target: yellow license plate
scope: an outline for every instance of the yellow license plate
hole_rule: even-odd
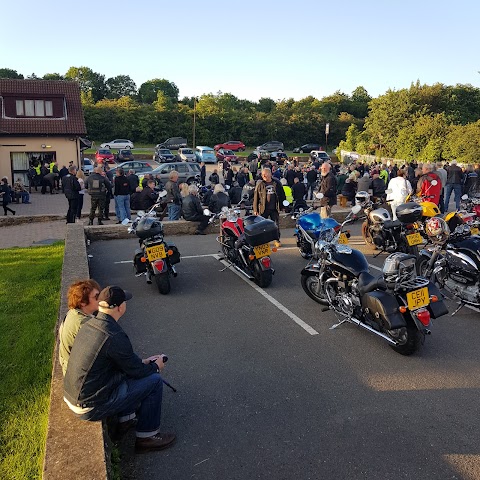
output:
[[[478,235],[479,233],[479,228],[474,228],[476,227],[472,228],[471,229],[470,231],[472,235]]]
[[[342,244],[348,244],[348,238],[346,234],[345,233],[341,233],[339,239],[339,243]]]
[[[166,258],[166,253],[165,248],[163,244],[160,245],[156,245],[151,247],[148,247],[146,250],[147,256],[149,261],[152,262],[158,259],[161,259]]]
[[[423,240],[421,235],[419,234],[421,233],[413,233],[415,234],[410,234],[406,235],[407,241],[410,247],[411,246],[417,245],[423,243]]]
[[[407,293],[407,297],[408,307],[411,310],[415,310],[428,305],[430,302],[428,288],[429,287],[425,287],[420,289]]]
[[[260,258],[271,255],[271,248],[269,243],[254,247],[254,252],[257,259]]]

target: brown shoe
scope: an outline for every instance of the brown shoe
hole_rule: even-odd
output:
[[[175,434],[171,433],[159,433],[153,436],[145,438],[136,438],[135,449],[135,453],[148,453],[148,452],[161,450],[167,448],[172,445],[175,440]]]

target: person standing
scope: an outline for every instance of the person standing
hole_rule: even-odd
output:
[[[454,199],[457,211],[460,207],[460,203],[462,192],[462,183],[463,173],[461,168],[457,164],[456,160],[452,160],[447,170],[447,180],[445,190],[445,196],[444,211],[448,213],[448,207],[452,191],[454,192]]]
[[[423,174],[420,178],[417,184],[417,192],[423,197],[433,196],[433,198],[426,200],[432,202],[439,206],[441,187],[442,189],[440,178],[433,172],[433,168],[432,164],[428,163],[422,166],[422,172]],[[447,199],[445,205],[448,205],[448,201]]]
[[[8,178],[4,176],[1,180],[0,189],[0,198],[1,198],[4,211],[4,215],[8,215],[7,214],[8,211],[12,213],[15,216],[16,212],[8,207],[9,202],[10,204],[11,198],[11,188],[8,183]]]
[[[205,162],[202,161],[200,164],[200,177],[201,185],[204,186],[205,186],[206,182],[206,167]]]
[[[323,197],[320,202],[321,208],[320,214],[322,218],[326,218],[330,217],[331,211],[333,206],[337,204],[337,197],[336,190],[337,190],[335,177],[331,169],[331,163],[325,162],[320,166],[321,177],[320,184],[318,192],[323,194]]]
[[[317,171],[313,166],[308,169],[306,176],[307,182],[307,196],[309,200],[313,200],[313,194],[317,184],[317,180],[318,176]]]
[[[128,172],[127,177],[130,189],[130,195],[136,192],[137,187],[139,187],[140,183],[139,177],[136,175],[134,170],[130,169]]]
[[[437,162],[435,172],[437,174],[440,179],[442,187],[441,189],[439,205],[440,212],[443,213],[445,212],[444,205],[445,188],[447,181],[447,173],[445,169],[443,167],[441,162]]]
[[[160,372],[165,366],[163,354],[151,356],[143,360],[135,354],[130,340],[118,322],[127,310],[126,302],[133,297],[130,293],[117,286],[109,286],[102,290],[98,297],[98,314],[83,324],[76,336],[70,354],[64,380],[64,400],[77,418],[87,421],[98,421],[117,414],[119,422],[119,430],[124,432],[133,425],[137,415],[135,453],[143,453],[160,450],[168,447],[175,441],[175,435],[170,433],[160,433],[163,387],[163,381]]]
[[[178,181],[179,175],[176,170],[172,170],[169,175],[169,179],[165,185],[165,189],[168,195],[165,198],[168,207],[168,220],[175,221],[180,219],[181,210],[182,206],[182,200],[179,188]]]
[[[304,183],[300,181],[301,180],[297,177],[294,178],[294,183],[292,189],[292,194],[294,203],[295,202],[303,202],[306,194],[306,188]]]
[[[413,190],[411,184],[406,178],[406,173],[404,169],[399,169],[396,176],[390,180],[387,188],[390,192],[387,196],[387,201],[391,199],[390,205],[392,212],[392,218],[394,221],[397,220],[396,209],[398,206],[404,203],[407,196],[411,194]]]
[[[115,208],[117,219],[117,223],[122,223],[126,219],[131,220],[130,203],[130,185],[127,177],[125,176],[123,168],[117,168],[115,177],[114,182],[114,188]]]
[[[84,173],[81,169],[77,171],[76,175],[78,179],[81,188],[79,192],[79,199],[77,209],[76,216],[80,221],[84,203],[85,193],[86,192],[85,187],[85,177]]]
[[[77,177],[77,169],[74,165],[68,168],[68,173],[63,179],[62,186],[66,197],[68,201],[68,208],[66,220],[66,223],[75,223],[78,211],[80,192],[82,188]]]
[[[282,184],[277,180],[272,177],[272,174],[270,168],[263,168],[261,174],[262,179],[257,182],[254,193],[253,208],[253,213],[268,219],[269,218],[276,223],[278,230],[278,239],[274,243],[276,247],[281,247],[280,238],[279,215],[280,210],[283,208],[283,201],[285,200],[285,196]]]
[[[88,192],[91,197],[91,206],[88,225],[93,225],[93,221],[95,217],[96,210],[98,209],[98,224],[103,226],[103,214],[105,207],[105,200],[109,182],[104,175],[102,166],[98,166],[94,168],[94,172],[88,178],[86,183]]]

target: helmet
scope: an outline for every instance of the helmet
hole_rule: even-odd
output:
[[[370,194],[368,192],[364,191],[360,191],[359,193],[358,191],[355,197],[356,202],[363,207],[364,206],[365,206],[368,201],[369,203],[370,198]]]
[[[416,260],[415,256],[399,252],[389,255],[385,260],[383,270],[384,279],[389,287],[392,287],[395,283],[399,283],[407,281],[416,277],[416,269],[415,264]]]
[[[425,226],[425,231],[430,240],[435,243],[441,243],[448,239],[450,232],[450,230],[446,222],[441,218],[437,217],[433,217],[426,221]]]
[[[138,237],[142,239],[146,239],[158,235],[163,234],[163,228],[162,224],[160,220],[154,217],[149,216],[145,216],[139,221],[135,232]]]

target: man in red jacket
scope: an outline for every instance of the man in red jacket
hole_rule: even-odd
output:
[[[417,184],[417,193],[424,197],[433,196],[433,198],[425,199],[434,203],[438,206],[439,204],[442,185],[440,178],[437,174],[433,173],[433,166],[430,164],[424,164],[422,170],[423,175],[420,178]]]

